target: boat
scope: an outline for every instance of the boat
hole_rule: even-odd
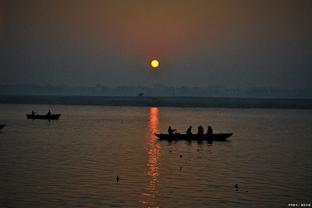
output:
[[[62,114],[49,114],[51,115],[47,114],[43,115],[37,114],[28,114],[26,115],[28,119],[38,119],[53,120],[58,120],[61,115]]]
[[[155,133],[155,137],[156,135],[159,139],[160,140],[196,140],[201,141],[199,140],[216,141],[226,141],[227,139],[228,138],[234,134],[232,133],[219,133],[211,135],[205,134],[201,135],[195,134],[189,135],[185,134],[181,134],[177,133],[172,135],[159,133],[161,134]]]
[[[6,125],[7,124],[0,124],[0,130],[4,128]]]

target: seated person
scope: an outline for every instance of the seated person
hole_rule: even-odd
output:
[[[213,130],[211,126],[208,126],[207,134],[208,136],[212,136],[213,134]]]
[[[169,135],[173,135],[176,131],[176,129],[172,129],[171,126],[169,126],[168,131]]]
[[[204,130],[202,126],[199,126],[198,129],[198,135],[203,135],[204,134]]]

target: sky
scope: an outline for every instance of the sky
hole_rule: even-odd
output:
[[[99,0],[0,0],[0,84],[42,84],[79,86],[100,84],[110,86],[127,85],[131,86],[142,85],[146,86],[158,84],[172,86],[182,86],[201,87],[218,86],[247,88],[252,87],[295,88],[312,89],[312,0],[277,0],[273,1],[263,0],[226,0]],[[160,67],[155,70],[151,69],[150,61],[155,58],[160,61]]]

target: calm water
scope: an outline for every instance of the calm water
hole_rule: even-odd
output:
[[[288,203],[299,202],[312,203],[312,110],[237,109],[193,108],[105,107],[85,106],[66,106],[56,105],[52,110],[57,113],[62,113],[61,120],[49,122],[42,120],[26,120],[24,115],[33,109],[44,114],[50,107],[42,105],[0,105],[0,123],[4,121],[8,125],[0,135],[0,207],[172,207],[269,207],[287,207]],[[157,131],[166,131],[169,124],[182,132],[191,124],[195,127],[199,125],[213,125],[215,132],[234,132],[229,142],[199,143],[176,142],[178,143],[158,142],[153,133]],[[120,178],[119,184],[115,181],[117,174]],[[239,185],[238,192],[234,187],[235,183]]]

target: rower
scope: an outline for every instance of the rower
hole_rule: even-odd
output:
[[[31,116],[32,115],[33,117],[36,113],[36,112],[32,110]]]
[[[169,135],[172,136],[176,131],[176,129],[172,129],[171,126],[169,126],[168,131]]]
[[[47,114],[49,116],[51,116],[51,111],[50,108]]]
[[[189,126],[189,127],[186,132],[187,135],[192,135],[192,126]]]

